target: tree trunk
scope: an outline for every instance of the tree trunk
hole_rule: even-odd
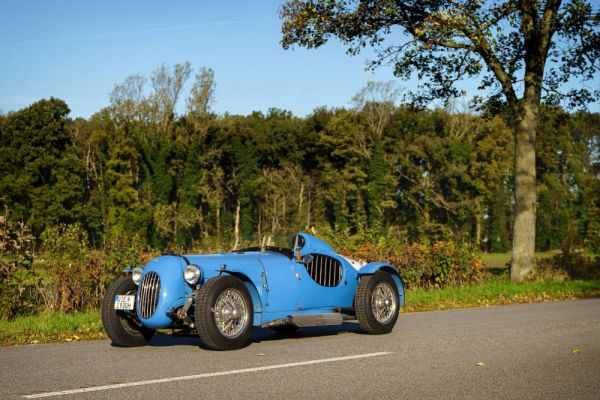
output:
[[[311,203],[312,197],[310,181],[309,182],[307,189],[308,198],[307,199],[307,212],[305,230],[309,230],[310,229],[311,221]]]
[[[216,222],[215,220],[216,225],[217,237],[219,244],[221,243],[221,208],[219,204],[216,209],[216,216],[215,214]]]
[[[482,224],[483,214],[481,205],[479,199],[476,199],[474,206],[475,233],[475,243],[478,250],[481,250],[481,242]]]
[[[259,241],[263,242],[262,229],[262,210],[260,204],[260,202],[257,206],[258,216],[258,222],[257,226],[258,234]]]
[[[536,206],[536,175],[535,142],[539,105],[534,102],[527,102],[524,98],[516,109],[515,134],[515,209],[512,246],[511,279],[515,283],[524,280],[531,274],[535,265]]]
[[[480,214],[477,214],[475,218],[476,227],[475,228],[475,242],[478,250],[482,249],[481,248],[481,221],[482,218]]]
[[[233,250],[236,250],[239,244],[239,236],[240,216],[240,202],[238,198],[235,216],[234,235],[234,245]]]
[[[302,209],[303,197],[304,187],[304,183],[302,183],[301,186],[299,196],[298,215],[299,221],[301,221],[302,217]]]

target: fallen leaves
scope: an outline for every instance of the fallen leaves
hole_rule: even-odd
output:
[[[572,354],[579,354],[581,353],[581,349],[577,348],[572,348],[571,351]]]

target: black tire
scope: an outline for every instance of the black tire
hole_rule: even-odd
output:
[[[358,284],[355,294],[355,310],[357,318],[361,328],[365,331],[372,334],[383,334],[391,332],[397,321],[400,306],[398,292],[396,284],[390,275],[384,271],[379,270],[375,274],[362,276]],[[391,316],[380,322],[376,317],[372,302],[373,294],[375,289],[379,284],[386,285],[391,289],[395,306],[391,312]]]
[[[244,346],[248,340],[250,335],[253,323],[253,304],[249,293],[244,283],[239,279],[230,275],[222,275],[210,279],[197,291],[196,298],[195,313],[194,311],[196,329],[203,343],[209,348],[215,350],[231,350],[238,349]],[[214,310],[219,296],[227,291],[229,290],[240,295],[246,310],[236,310],[240,313],[240,318],[246,318],[244,323],[240,326],[240,331],[233,336],[229,337],[222,333],[217,326],[216,318]]]
[[[114,345],[122,347],[134,347],[146,345],[149,340],[153,337],[155,330],[142,326],[135,315],[126,311],[114,310],[114,299],[116,295],[136,294],[137,288],[130,277],[123,277],[114,282],[108,289],[103,300],[102,311],[102,322],[105,330]]]
[[[296,332],[299,328],[298,326],[289,324],[287,325],[282,325],[271,327],[271,329],[280,334],[285,335],[291,335]]]

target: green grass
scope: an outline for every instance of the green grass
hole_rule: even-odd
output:
[[[510,282],[506,276],[491,278],[484,283],[462,287],[429,290],[417,289],[407,291],[404,311],[408,312],[438,310],[518,303],[524,303],[581,298],[600,297],[600,280],[546,281],[535,281],[516,284]],[[4,346],[9,345],[71,341],[106,338],[101,323],[99,310],[72,314],[61,314],[19,317],[8,321],[0,319],[0,345]]]
[[[106,337],[103,331],[100,316],[100,311],[91,311],[71,314],[59,314],[32,316],[24,316],[15,318],[11,320],[0,320],[0,345],[28,344],[35,343],[60,342],[102,338]]]
[[[519,303],[524,303],[581,298],[600,297],[600,280],[574,280],[561,282],[557,281],[534,281],[515,284],[510,282],[505,276],[484,283],[455,288],[447,288],[431,290],[416,289],[407,291],[405,311],[423,311],[470,307]]]

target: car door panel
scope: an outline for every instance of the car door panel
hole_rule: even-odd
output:
[[[303,263],[296,263],[296,270],[300,278],[299,282],[300,292],[299,297],[302,309],[305,310],[319,308],[336,307],[341,304],[341,293],[344,285],[348,285],[345,279],[344,266],[336,256],[314,253],[305,258]]]

